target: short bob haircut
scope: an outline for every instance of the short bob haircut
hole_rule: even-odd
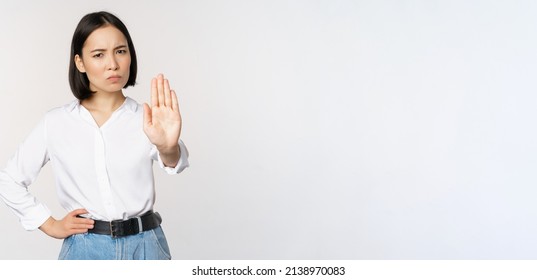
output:
[[[76,28],[72,39],[70,55],[69,78],[70,87],[75,97],[81,101],[90,97],[95,92],[91,91],[89,81],[86,73],[81,73],[77,68],[75,62],[75,57],[77,54],[82,58],[82,49],[86,40],[92,32],[99,28],[110,25],[115,27],[122,32],[127,40],[129,53],[131,57],[130,72],[129,78],[124,88],[135,85],[137,72],[137,62],[135,49],[129,33],[126,27],[121,20],[111,13],[102,11],[85,15],[80,21]]]

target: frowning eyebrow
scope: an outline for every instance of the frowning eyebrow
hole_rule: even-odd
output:
[[[93,50],[89,53],[98,52],[103,52],[107,50],[105,49],[95,49]],[[114,50],[125,48],[127,48],[127,46],[125,45],[121,45],[116,47],[115,46]]]

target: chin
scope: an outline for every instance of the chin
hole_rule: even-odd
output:
[[[121,91],[125,86],[125,84],[119,85],[121,84],[116,84],[114,85],[109,87],[106,89],[110,92],[114,92]]]

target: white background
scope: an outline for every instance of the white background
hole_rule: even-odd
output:
[[[163,224],[174,259],[532,259],[537,257],[537,176],[536,90],[537,58],[537,3],[533,1],[320,1],[242,0],[228,1],[2,1],[0,7],[0,164],[1,168],[46,111],[74,100],[67,79],[71,36],[82,15],[103,9],[114,13],[125,22],[133,38],[139,61],[138,85],[124,92],[141,103],[149,100],[149,79],[162,71],[178,92],[183,121],[182,139],[189,148],[191,167],[178,176],[168,176],[156,167],[157,201],[155,208],[164,218]],[[0,207],[0,259],[55,259],[62,244],[39,231],[25,232],[7,207]],[[52,209],[56,219],[66,214],[58,205],[51,168],[48,164],[29,190]]]

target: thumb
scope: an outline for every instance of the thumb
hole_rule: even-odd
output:
[[[144,112],[143,119],[144,127],[152,124],[152,120],[151,109],[147,103],[144,103]]]

